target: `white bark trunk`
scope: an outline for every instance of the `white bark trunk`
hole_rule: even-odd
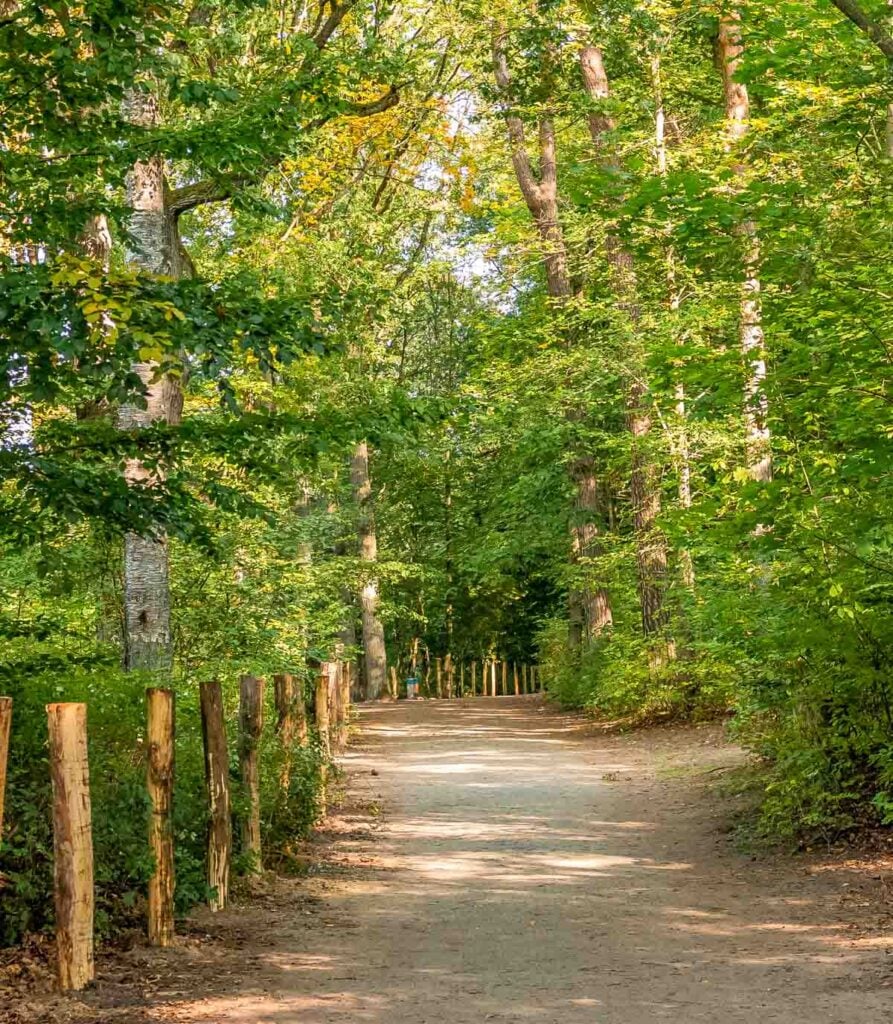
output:
[[[360,595],[364,657],[366,697],[370,701],[380,698],[387,688],[387,663],[384,630],[378,614],[380,600],[378,580],[371,570],[363,582]],[[364,440],[356,446],[351,462],[351,478],[358,509],[358,534],[360,559],[372,568],[377,561],[377,540],[371,503],[372,493],[367,444]]]

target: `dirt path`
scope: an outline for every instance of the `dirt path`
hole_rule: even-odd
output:
[[[259,905],[220,923],[220,940],[151,960],[151,970],[171,975],[139,1007],[111,1007],[113,989],[99,990],[90,1021],[163,1021],[183,1024],[468,1024],[486,1021],[549,1024],[644,1024],[653,1021],[842,1024],[880,1024],[893,1014],[893,965],[888,934],[860,927],[882,882],[793,859],[774,864],[735,853],[719,829],[725,811],[719,798],[703,799],[705,773],[738,757],[714,727],[598,737],[575,718],[557,715],[524,698],[374,707],[362,711],[363,739],[347,758],[354,809],[335,834],[322,873],[309,881],[276,883]]]

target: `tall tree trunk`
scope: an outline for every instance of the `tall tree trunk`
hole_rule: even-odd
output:
[[[677,491],[680,507],[687,510],[692,505],[690,454],[688,440],[686,395],[684,382],[680,378],[674,386],[675,411],[677,424],[676,436],[673,446],[677,470]],[[651,62],[652,83],[655,106],[655,159],[657,172],[664,179],[668,173],[668,159],[666,135],[666,117],[660,54],[656,53]],[[681,296],[676,275],[676,254],[672,242],[668,239],[666,250],[666,275],[669,312],[675,324],[681,304]],[[678,554],[683,583],[690,588],[694,586],[695,579],[692,555],[688,548],[682,548]],[[684,336],[677,334],[676,343],[682,347],[685,343]],[[667,235],[671,232],[672,226],[667,224]]]
[[[377,560],[377,542],[372,505],[372,489],[369,471],[368,443],[362,440],[355,448],[351,462],[351,479],[358,508],[358,534],[360,559],[371,568],[363,581],[360,596],[365,670],[366,698],[370,700],[378,699],[387,689],[387,663],[384,630],[378,614],[380,599],[378,581],[373,568]]]
[[[627,424],[632,440],[630,491],[634,520],[638,589],[644,635],[650,636],[661,631],[667,622],[664,606],[668,559],[666,540],[656,524],[661,511],[660,474],[648,446],[652,422],[648,399],[648,389],[643,376],[637,338],[640,316],[636,295],[636,282],[632,257],[618,238],[608,236],[605,253],[611,270],[612,287],[618,307],[628,318],[633,334],[630,356],[630,380],[627,392]],[[580,69],[585,90],[593,103],[602,103],[611,95],[601,50],[593,45],[586,45],[580,51]],[[611,119],[595,108],[588,116],[590,134],[602,166],[612,171],[620,168],[617,156],[607,145],[605,135],[614,127]]]
[[[742,286],[739,317],[739,343],[745,366],[745,377],[743,398],[746,469],[752,480],[767,481],[772,480],[771,438],[768,423],[769,408],[766,387],[765,339],[761,321],[760,242],[755,223],[749,219],[741,225],[739,232],[742,242]],[[723,15],[720,20],[717,47],[717,58],[720,65],[724,90],[728,146],[730,150],[740,147],[749,130],[750,107],[747,86],[736,80],[744,49],[741,38],[740,15],[736,10]],[[746,169],[740,163],[735,165],[736,176],[743,177]]]
[[[548,295],[558,304],[564,304],[573,294],[566,244],[559,217],[556,144],[554,122],[548,112],[540,114],[538,129],[539,175],[535,173],[528,152],[524,124],[520,117],[511,110],[511,76],[506,52],[507,32],[499,26],[493,36],[493,60],[495,80],[504,103],[504,118],[507,130],[511,160],[518,184],[541,239]],[[570,526],[571,544],[570,557],[574,566],[595,559],[601,551],[598,523],[598,485],[594,459],[587,455],[579,455],[572,460],[570,471],[576,492],[575,503]],[[612,622],[610,598],[606,588],[572,586],[568,596],[569,622],[569,646],[578,650],[590,636],[598,633]],[[566,414],[571,422],[583,417],[582,409],[574,409]]]
[[[167,538],[162,532],[144,536],[128,533],[125,538],[124,567],[124,663],[126,668],[165,672],[170,670],[173,656],[170,620],[170,594]],[[164,160],[159,153],[134,164],[127,185],[128,202],[131,210],[130,230],[133,246],[128,258],[136,268],[154,274],[179,277],[181,265],[175,218],[167,208]],[[131,367],[143,383],[146,408],[123,404],[119,411],[117,424],[121,430],[141,429],[159,421],[177,425],[180,421],[183,401],[179,383],[170,376],[158,376],[156,363],[139,362]],[[157,100],[151,93],[134,91],[126,99],[127,113],[133,123],[149,128],[158,123]],[[126,478],[131,485],[152,484],[152,474],[139,460],[129,460],[125,470]]]

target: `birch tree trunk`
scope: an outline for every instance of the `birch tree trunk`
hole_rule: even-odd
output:
[[[742,242],[742,287],[739,311],[739,344],[745,366],[745,376],[743,400],[746,468],[751,479],[764,482],[772,480],[771,438],[768,423],[769,406],[766,390],[766,376],[765,339],[761,321],[760,242],[756,226],[750,218],[739,229]],[[736,80],[744,50],[740,28],[740,13],[733,11],[721,16],[717,45],[717,56],[722,76],[727,124],[727,143],[730,150],[739,148],[749,132],[750,104],[746,85]],[[745,175],[745,166],[738,162],[734,168],[739,179]]]
[[[511,96],[512,82],[507,55],[507,31],[497,26],[493,40],[493,61],[496,84],[502,97],[511,161],[520,190],[536,226],[542,245],[548,295],[560,306],[573,296],[566,244],[559,217],[556,142],[553,118],[547,112],[540,115],[538,126],[539,174],[535,172],[528,153],[525,129],[522,119],[513,112]],[[593,560],[601,553],[598,519],[598,484],[594,459],[588,455],[581,455],[571,461],[570,474],[577,492],[570,526],[571,562],[576,565]],[[569,625],[569,646],[579,650],[591,635],[596,635],[612,623],[610,596],[604,587],[572,587],[568,597]],[[582,409],[568,410],[568,419],[573,421],[582,418]]]
[[[627,424],[632,440],[630,491],[634,520],[638,588],[643,632],[646,637],[661,632],[667,621],[664,605],[668,557],[665,538],[657,526],[661,505],[659,472],[648,446],[652,423],[648,402],[648,388],[640,369],[641,360],[638,351],[630,351],[630,381],[627,393]],[[618,309],[626,315],[635,334],[639,326],[640,314],[636,299],[636,283],[632,258],[617,238],[608,236],[606,254]],[[586,45],[580,51],[580,69],[585,90],[590,99],[597,103],[608,99],[610,91],[601,50],[593,45]],[[607,147],[605,136],[613,127],[612,119],[594,109],[588,116],[590,134],[600,162],[607,169],[619,169],[619,160]],[[633,345],[639,344],[634,336]]]
[[[164,673],[170,670],[173,657],[170,621],[170,595],[167,539],[163,532],[145,536],[129,533],[125,537],[124,564],[124,664],[127,669],[143,669]],[[175,217],[167,207],[164,160],[159,153],[135,164],[128,178],[127,191],[133,249],[127,254],[132,265],[148,273],[177,277],[182,269]],[[183,400],[179,382],[169,376],[158,376],[156,364],[140,362],[131,367],[143,383],[146,408],[123,404],[118,413],[118,427],[123,430],[141,429],[160,421],[175,425],[180,422]],[[126,112],[133,123],[149,128],[158,123],[157,99],[150,93],[133,90],[125,102]],[[152,485],[152,474],[139,460],[129,460],[125,469],[126,480],[133,486]]]
[[[360,595],[362,622],[366,693],[366,700],[377,700],[385,691],[387,684],[387,663],[384,630],[378,614],[380,600],[378,581],[372,568],[377,561],[377,542],[372,505],[372,489],[369,471],[368,443],[362,440],[355,448],[351,462],[351,479],[358,508],[358,528],[359,550],[361,561],[370,567],[370,571],[363,581]]]

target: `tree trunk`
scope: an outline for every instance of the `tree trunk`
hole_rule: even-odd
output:
[[[739,320],[739,344],[745,366],[744,393],[743,397],[746,469],[752,480],[766,482],[772,480],[771,438],[768,422],[769,409],[766,382],[765,340],[761,322],[760,243],[755,223],[748,218],[738,229],[742,242],[742,285]],[[729,150],[740,148],[749,131],[750,104],[746,85],[736,80],[744,50],[740,28],[740,14],[734,10],[720,18],[717,51],[724,89],[728,145]],[[740,178],[745,174],[744,164],[737,163],[734,168]]]
[[[528,154],[524,125],[520,117],[511,112],[511,76],[506,53],[507,32],[499,27],[493,37],[493,64],[497,87],[503,98],[511,161],[520,190],[537,228],[542,243],[548,295],[559,305],[564,305],[573,294],[566,244],[559,217],[556,142],[553,118],[547,113],[540,115],[538,137],[539,175],[535,173]],[[570,560],[575,566],[583,558],[590,559],[599,555],[598,526],[591,500],[596,490],[595,465],[591,456],[583,456],[572,461],[571,476],[577,491],[570,529],[571,541]],[[568,638],[570,649],[579,650],[589,635],[599,632],[612,621],[610,599],[606,589],[572,586],[568,595]],[[570,421],[579,420],[584,415],[581,409],[568,410],[567,416]],[[572,334],[567,332],[568,342],[572,342]]]
[[[642,361],[637,351],[630,352],[633,367],[627,394],[627,422],[632,440],[630,491],[635,530],[637,575],[643,633],[648,636],[660,631],[666,623],[664,606],[667,560],[666,541],[656,525],[661,506],[658,472],[647,445],[651,427],[651,418],[647,401],[648,390],[637,365]],[[618,307],[628,318],[635,333],[639,327],[640,313],[636,299],[636,284],[632,258],[617,237],[607,237],[607,258],[611,271],[612,286]],[[584,88],[592,101],[603,102],[611,95],[600,49],[588,44],[581,51],[580,64]],[[605,168],[616,169],[619,165],[616,155],[607,149],[604,135],[614,127],[610,118],[595,112],[589,115],[590,133],[599,158]]]
[[[128,670],[142,669],[164,673],[170,672],[173,656],[170,622],[170,599],[167,539],[161,531],[149,536],[126,534],[124,557],[124,665]],[[137,161],[128,177],[127,190],[133,246],[127,257],[135,268],[156,275],[179,277],[183,267],[174,215],[167,209],[164,160],[160,154],[154,154],[144,161]],[[132,368],[143,383],[146,408],[126,404],[119,409],[118,425],[121,430],[140,429],[159,421],[175,424],[180,422],[183,399],[179,382],[168,376],[157,378],[157,365],[152,363],[135,363]],[[133,123],[150,129],[158,123],[157,100],[151,93],[133,90],[125,102],[126,114]],[[130,460],[125,469],[126,479],[131,485],[152,483],[152,474],[137,460]]]
[[[369,573],[364,580],[360,594],[366,686],[366,700],[376,700],[384,693],[387,685],[387,659],[383,626],[378,614],[380,600],[378,582],[373,569],[377,560],[377,539],[372,508],[372,489],[369,471],[368,443],[364,441],[357,445],[351,461],[351,478],[358,509],[358,530],[360,558],[369,568]]]

